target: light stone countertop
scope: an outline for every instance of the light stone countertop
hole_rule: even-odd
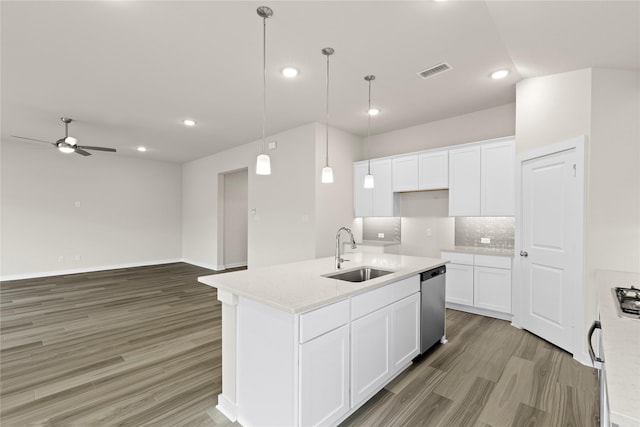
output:
[[[611,288],[618,287],[640,286],[640,274],[600,270],[595,273],[598,289],[598,303],[600,320],[602,328],[603,352],[606,372],[611,421],[623,427],[640,426],[640,319],[621,318],[616,307],[617,302]],[[598,347],[594,336],[594,348]]]
[[[485,247],[458,246],[457,246],[452,247],[454,248],[444,248],[440,250],[447,252],[455,252],[472,254],[501,256],[512,257],[514,256],[514,250],[512,249]]]
[[[334,257],[330,257],[234,272],[198,277],[199,282],[273,307],[289,313],[300,313],[374,289],[445,264],[447,261],[440,259],[390,254],[355,253],[347,255],[340,272],[353,270],[363,266],[394,271],[390,274],[360,283],[355,283],[323,277],[323,275],[336,273]]]

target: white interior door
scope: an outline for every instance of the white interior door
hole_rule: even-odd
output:
[[[577,311],[576,305],[584,305],[578,271],[580,267],[582,210],[579,204],[581,187],[581,182],[576,173],[576,149],[570,149],[523,161],[521,165],[521,237],[519,250],[522,282],[521,305],[521,327],[574,354],[573,330]]]

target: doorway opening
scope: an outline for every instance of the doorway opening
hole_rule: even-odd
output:
[[[222,185],[223,199],[221,211],[223,220],[222,235],[222,269],[227,269],[247,266],[248,254],[248,168],[225,173],[221,175]]]

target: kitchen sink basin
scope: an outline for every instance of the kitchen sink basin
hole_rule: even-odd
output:
[[[392,271],[382,270],[368,267],[364,267],[359,269],[345,272],[328,274],[324,276],[329,278],[352,282],[362,282],[393,273]]]

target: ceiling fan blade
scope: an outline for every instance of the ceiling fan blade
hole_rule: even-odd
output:
[[[101,147],[91,146],[86,146],[82,145],[84,146],[76,146],[79,148],[84,149],[101,151],[112,152],[116,152],[116,149],[112,148]]]
[[[54,145],[56,144],[48,141],[47,141],[31,138],[19,136],[13,135],[11,135],[12,137],[22,139],[33,141],[46,143]]]
[[[75,149],[75,153],[85,156],[89,156],[92,154],[88,152],[82,149],[83,148],[76,147]]]

